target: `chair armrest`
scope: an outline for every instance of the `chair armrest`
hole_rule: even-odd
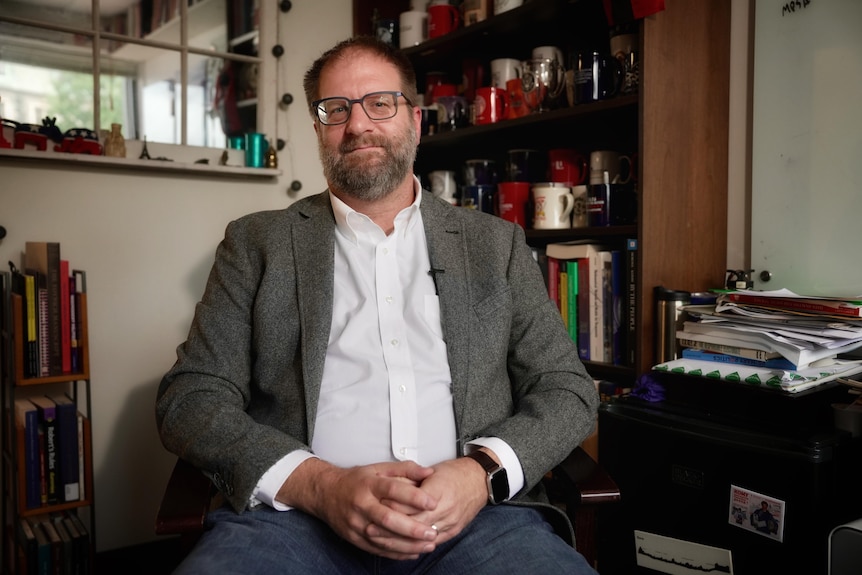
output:
[[[579,446],[571,452],[569,456],[552,471],[553,478],[560,488],[566,492],[566,499],[569,504],[579,505],[607,503],[619,501],[621,496],[619,487],[601,465]]]
[[[213,487],[209,479],[188,462],[178,458],[168,482],[158,511],[155,528],[156,535],[196,534],[202,531],[206,515],[210,507],[212,497]]]

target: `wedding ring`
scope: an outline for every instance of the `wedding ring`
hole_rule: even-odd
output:
[[[436,524],[432,524],[431,527],[435,532],[438,532],[439,530]]]

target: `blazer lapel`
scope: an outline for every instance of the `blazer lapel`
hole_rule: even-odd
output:
[[[328,196],[325,192],[312,198],[300,211],[306,219],[292,225],[291,234],[294,255],[300,327],[302,336],[301,347],[308,429],[308,444],[312,440],[324,365],[331,327],[334,275],[334,221]]]
[[[465,402],[469,368],[469,359],[471,306],[470,285],[467,275],[467,251],[464,243],[463,222],[457,211],[425,192],[420,203],[431,265],[434,270],[443,270],[436,277],[441,313],[443,334],[446,344],[452,382],[452,390],[456,421],[462,421],[461,407]]]

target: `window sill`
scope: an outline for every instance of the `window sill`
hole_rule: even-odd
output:
[[[15,160],[37,163],[43,166],[48,164],[120,170],[125,171],[157,173],[182,173],[198,177],[237,177],[276,178],[282,174],[281,170],[270,168],[252,168],[235,165],[219,165],[218,160],[213,164],[186,163],[166,160],[110,157],[45,151],[25,150],[10,148],[0,148],[0,162]],[[219,153],[218,149],[212,152]]]

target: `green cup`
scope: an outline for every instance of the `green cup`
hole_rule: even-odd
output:
[[[264,133],[247,133],[245,136],[245,165],[248,167],[264,167],[265,156],[268,146]]]

